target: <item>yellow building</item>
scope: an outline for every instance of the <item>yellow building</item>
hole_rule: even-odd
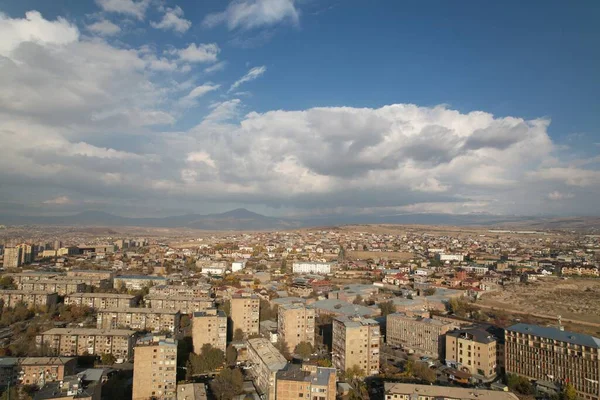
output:
[[[301,303],[294,303],[292,304],[283,304],[278,307],[278,332],[280,340],[287,344],[289,351],[293,352],[297,345],[302,342],[307,342],[314,346],[315,342],[315,312],[314,308],[305,305]]]
[[[483,329],[466,329],[452,331],[446,334],[445,353],[445,361],[456,366],[459,370],[488,379],[493,378],[497,372],[497,339]]]
[[[136,344],[134,352],[134,366],[133,387],[132,400],[173,400],[177,398],[176,388],[177,389],[176,375],[177,371],[177,341],[173,339],[162,336],[154,336],[150,335],[140,339]]]
[[[333,319],[332,348],[333,352],[332,357],[333,364],[339,371],[346,371],[356,366],[361,369],[365,376],[375,375],[379,373],[380,346],[381,338],[379,325],[375,320],[358,317],[341,316]]]
[[[313,366],[301,366],[289,364],[284,370],[277,372],[276,377],[276,400],[297,400],[301,398],[312,400],[336,400],[336,372],[335,368],[328,368]]]
[[[259,316],[260,300],[256,295],[243,293],[245,294],[233,296],[230,303],[231,307],[232,332],[235,332],[237,329],[241,329],[243,333],[247,336],[259,333]]]
[[[200,354],[202,346],[209,344],[215,348],[219,349],[225,352],[227,343],[227,317],[223,311],[212,308],[202,311],[193,313],[192,324],[192,335],[194,351],[196,354]]]

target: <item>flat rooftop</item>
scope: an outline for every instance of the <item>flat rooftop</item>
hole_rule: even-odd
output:
[[[67,297],[71,297],[92,298],[114,298],[131,299],[135,297],[136,296],[128,294],[108,293],[100,293],[94,292],[96,293],[74,293],[67,295]]]
[[[178,310],[168,309],[164,309],[140,307],[124,307],[120,308],[108,308],[100,309],[95,312],[100,313],[128,313],[149,314],[172,314],[174,315],[180,312]]]
[[[393,383],[388,382],[384,383],[385,396],[396,394],[423,397],[452,399],[475,400],[517,400],[518,398],[515,394],[508,392],[455,387],[411,384],[407,383]]]
[[[283,356],[273,345],[268,339],[262,338],[256,338],[252,339],[249,339],[248,342],[249,347],[253,349],[264,364],[266,364],[269,369],[274,372],[283,369],[287,364],[287,360]]]
[[[564,331],[554,327],[548,327],[530,324],[519,323],[505,329],[511,331],[541,337],[558,341],[600,349],[600,338],[589,335],[567,331]]]
[[[133,330],[121,329],[108,329],[86,328],[53,328],[40,334],[47,335],[77,335],[100,336],[129,336],[133,335],[137,332]]]

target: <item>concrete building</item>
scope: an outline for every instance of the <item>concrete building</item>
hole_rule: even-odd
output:
[[[287,366],[287,361],[283,356],[273,345],[268,339],[262,338],[256,338],[247,340],[248,362],[252,367],[250,371],[256,386],[265,396],[264,399],[272,400],[276,400],[276,375],[278,371],[283,369]]]
[[[447,365],[451,365],[460,371],[467,372],[473,375],[477,375],[487,380],[496,376],[497,372],[497,340],[491,334],[484,330],[475,328],[471,329],[454,330],[446,333],[445,348],[445,361]]]
[[[127,360],[131,357],[133,348],[135,331],[120,329],[109,330],[89,328],[53,328],[36,336],[36,345],[40,348],[44,346],[51,354],[65,356],[79,356],[88,354],[101,356],[103,354],[109,353],[117,358],[121,358]]]
[[[113,280],[115,275],[113,271],[99,270],[81,270],[76,269],[67,271],[67,276],[72,277],[87,278],[99,280],[108,280],[112,286]]]
[[[558,328],[519,323],[505,329],[505,369],[507,374],[516,374],[535,380],[549,381],[559,385],[568,382],[573,385],[581,399],[592,400],[600,400],[600,339],[589,335],[565,331]]]
[[[419,316],[411,316],[400,313],[387,315],[386,322],[386,342],[393,346],[402,346],[407,349],[414,350],[415,352],[437,358],[443,357],[444,339],[444,335],[456,326],[452,323],[436,319],[426,318]]]
[[[191,314],[198,311],[203,311],[214,306],[214,302],[211,298],[203,297],[198,298],[187,296],[171,296],[159,294],[148,294],[144,299],[147,307],[155,309],[161,309],[165,310],[168,309],[178,311],[183,314]]]
[[[278,329],[279,339],[287,344],[289,352],[293,352],[297,345],[302,342],[307,342],[314,346],[315,342],[315,309],[302,303],[294,303],[282,305],[278,307]]]
[[[138,275],[120,275],[113,278],[114,288],[118,289],[123,287],[129,290],[141,290],[142,288],[160,285],[168,284],[169,280],[166,278],[158,276]]]
[[[234,295],[230,302],[231,307],[232,333],[239,329],[247,336],[259,333],[259,318],[260,300],[256,295],[243,293],[245,294]]]
[[[21,263],[21,247],[4,247],[4,253],[3,266],[5,269],[10,268],[16,268],[20,267]]]
[[[97,328],[102,329],[123,329],[144,330],[158,332],[165,332],[178,333],[180,329],[180,323],[181,315],[178,311],[143,308],[107,308],[97,310]]]
[[[192,335],[194,351],[196,354],[200,354],[203,345],[208,344],[225,352],[227,344],[227,316],[223,311],[212,308],[206,309],[208,310],[193,313],[192,324]]]
[[[65,296],[65,305],[83,305],[98,309],[104,309],[127,308],[136,306],[135,296],[126,294],[104,293],[75,293]]]
[[[293,273],[300,274],[331,274],[334,263],[326,262],[302,262],[298,261],[293,263],[292,268]]]
[[[162,285],[152,286],[149,290],[149,294],[155,295],[168,296],[175,296],[179,297],[183,296],[192,297],[206,298],[210,297],[211,289],[211,284],[205,284],[199,283],[193,286],[181,285]]]
[[[385,400],[485,400],[518,400],[518,398],[514,393],[500,391],[455,387],[428,385],[423,385],[407,383],[399,383],[385,382],[384,386]]]
[[[58,298],[58,294],[41,291],[15,290],[0,290],[0,299],[2,299],[5,307],[14,307],[18,304],[21,303],[25,304],[28,308],[32,308],[39,307],[44,308],[56,305]]]
[[[344,372],[356,366],[360,368],[366,376],[379,374],[380,346],[381,338],[379,325],[376,320],[353,316],[341,316],[333,319],[332,334],[332,361],[334,366],[340,371]]]
[[[305,398],[311,400],[336,400],[336,372],[335,368],[327,368],[308,365],[299,366],[290,364],[286,369],[277,372],[276,377],[276,400],[296,400],[299,398]]]
[[[246,265],[246,261],[234,261],[236,262],[232,262],[232,264],[231,268],[232,272],[237,272],[244,269]]]
[[[45,280],[25,281],[19,284],[18,286],[20,290],[45,292],[52,293],[56,292],[58,295],[63,296],[73,293],[81,293],[85,291],[86,285],[82,283],[71,282],[59,279],[49,279]]]
[[[102,385],[107,378],[102,369],[88,369],[77,374],[66,376],[60,381],[47,382],[39,391],[35,393],[34,400],[101,400],[101,391]]]
[[[132,400],[150,400],[154,399],[169,400],[175,400],[177,397],[177,383],[176,379],[177,367],[177,341],[173,339],[162,336],[154,336],[150,335],[140,339],[135,346],[133,385]]]
[[[2,357],[0,360],[0,386],[5,387],[9,382],[13,385],[17,384],[43,386],[46,382],[59,381],[63,379],[65,375],[69,375],[74,373],[77,362],[77,358],[61,357]]]
[[[206,266],[202,267],[202,269],[201,273],[204,275],[211,275],[224,276],[227,270],[227,266],[218,266],[212,265],[210,266]]]
[[[436,259],[442,262],[451,261],[460,262],[464,261],[464,255],[460,254],[436,254]]]
[[[188,383],[186,384],[177,384],[177,393],[176,400],[207,400],[206,388],[204,383]]]
[[[20,254],[20,264],[23,265],[30,264],[33,262],[34,256],[33,246],[30,244],[24,243],[17,246],[21,249]]]
[[[12,278],[14,283],[18,285],[19,284],[28,281],[32,281],[50,279],[55,278],[62,275],[56,272],[40,271],[26,271],[28,272],[12,273],[5,274],[2,276],[6,276]]]

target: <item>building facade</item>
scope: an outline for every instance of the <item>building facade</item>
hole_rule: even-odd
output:
[[[381,337],[379,324],[375,320],[360,317],[350,316],[341,316],[333,319],[332,334],[332,361],[334,366],[340,371],[344,372],[356,366],[367,376],[379,374],[380,348]]]
[[[176,379],[177,367],[177,341],[163,336],[154,336],[150,335],[139,340],[136,344],[134,351],[134,364],[133,387],[132,400],[151,400],[155,399],[166,400],[173,400],[177,398],[177,383]]]
[[[589,335],[565,331],[558,328],[519,323],[505,329],[505,369],[507,374],[516,374],[530,379],[550,381],[560,385],[568,382],[573,385],[581,399],[592,400],[600,400],[600,339]]]
[[[36,336],[36,345],[51,354],[63,356],[71,356],[111,354],[116,358],[127,360],[131,357],[134,341],[135,331],[118,329],[110,330],[87,328],[53,328]]]
[[[259,333],[259,318],[260,300],[256,295],[243,294],[239,295],[234,295],[230,301],[231,309],[232,331],[234,334],[237,329],[241,329],[245,336],[247,336]]]
[[[497,373],[497,339],[483,329],[463,329],[451,331],[446,333],[445,342],[445,358],[446,364],[452,364],[459,370],[488,379],[493,378]]]
[[[15,290],[0,290],[0,299],[2,299],[5,307],[15,307],[17,304],[22,303],[31,308],[39,307],[44,308],[56,305],[58,298],[58,294],[41,291]]]
[[[276,375],[278,371],[283,369],[287,366],[287,361],[268,339],[262,338],[256,338],[247,340],[248,362],[252,367],[250,371],[255,383],[256,387],[265,395],[264,399],[272,400],[276,400]]]
[[[386,322],[386,342],[393,346],[402,346],[407,349],[413,350],[418,353],[438,358],[443,355],[444,341],[444,335],[450,330],[454,328],[454,324],[440,320],[428,318],[423,318],[419,316],[411,316],[400,313],[387,315]]]
[[[467,388],[429,385],[424,385],[405,383],[397,383],[385,382],[384,386],[385,400],[485,400],[519,400],[515,394],[508,392]]]
[[[195,312],[202,311],[214,307],[214,302],[211,298],[203,297],[177,296],[173,296],[158,294],[148,294],[144,299],[147,307],[154,309],[170,310],[177,311],[183,314],[191,314]]]
[[[107,308],[97,310],[97,328],[102,329],[127,329],[160,332],[178,333],[180,329],[180,323],[181,315],[178,311],[142,308]]]
[[[3,266],[5,269],[10,268],[16,268],[20,267],[21,263],[21,247],[4,247],[4,253]]]
[[[219,349],[225,352],[227,344],[227,315],[221,310],[213,308],[202,311],[193,313],[192,322],[192,336],[194,352],[199,355],[204,344],[209,344],[215,348]]]
[[[330,274],[332,271],[333,263],[325,262],[293,262],[292,269],[293,273],[300,274]]]
[[[135,296],[127,294],[103,293],[74,293],[66,296],[64,301],[66,305],[82,305],[97,309],[106,309],[125,308],[134,307],[136,304]]]
[[[297,365],[288,365],[288,367],[276,373],[276,400],[295,400],[302,398],[310,400],[336,400],[336,372],[335,368],[327,368],[308,365],[304,365],[300,367]]]
[[[292,304],[286,304],[278,306],[278,332],[280,340],[287,344],[289,351],[293,352],[297,345],[302,342],[307,342],[314,346],[315,342],[315,309],[302,303],[294,303]]]
[[[48,279],[46,280],[26,281],[19,284],[18,286],[20,290],[31,291],[36,291],[52,293],[55,292],[62,296],[73,293],[81,293],[85,291],[86,285],[83,283],[70,282],[58,279]]]

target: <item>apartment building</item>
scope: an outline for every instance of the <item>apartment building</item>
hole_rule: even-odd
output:
[[[21,249],[20,256],[20,264],[23,265],[29,264],[33,262],[34,256],[33,246],[30,244],[24,243],[17,246],[17,247]]]
[[[209,308],[204,311],[194,312],[192,319],[192,335],[194,352],[199,355],[204,344],[209,344],[215,348],[219,349],[225,352],[227,343],[227,315],[222,311],[215,308]]]
[[[255,384],[265,399],[272,400],[276,400],[276,375],[278,371],[283,369],[287,366],[287,361],[268,339],[262,338],[256,338],[247,340],[248,363],[253,366],[250,371]]]
[[[66,296],[64,301],[66,305],[83,305],[98,309],[106,309],[125,308],[134,307],[136,304],[135,296],[127,294],[103,293],[74,293]]]
[[[445,342],[445,358],[446,364],[452,365],[459,370],[488,379],[493,378],[497,373],[497,342],[496,338],[486,331],[482,329],[469,329],[455,330],[446,333]]]
[[[36,336],[36,344],[38,348],[45,347],[50,354],[65,356],[79,356],[88,354],[101,356],[103,354],[109,353],[118,358],[127,359],[131,358],[135,335],[135,331],[131,330],[119,329],[110,330],[89,328],[53,328]]]
[[[281,340],[287,344],[289,351],[293,352],[297,345],[302,342],[307,342],[314,346],[315,342],[315,309],[302,303],[293,303],[291,304],[283,304],[278,307],[278,333]]]
[[[185,384],[177,384],[177,400],[207,400],[206,388],[205,384],[201,383],[189,383]]]
[[[160,294],[148,294],[144,299],[147,307],[154,309],[161,309],[165,310],[168,309],[178,311],[183,314],[191,314],[195,312],[202,311],[214,307],[214,302],[211,298],[203,297],[176,296],[172,296]]]
[[[107,280],[111,282],[113,281],[115,274],[113,271],[99,270],[81,270],[75,269],[73,270],[69,270],[66,275],[69,277],[87,278],[101,280]]]
[[[559,328],[519,323],[505,329],[505,373],[521,375],[530,379],[550,381],[559,384],[568,382],[573,385],[581,399],[590,400],[600,400],[600,339],[589,335],[566,331]]]
[[[600,268],[592,266],[582,266],[574,265],[572,266],[566,266],[561,268],[561,274],[565,276],[569,275],[584,276],[589,276],[596,277],[600,276]]]
[[[455,324],[437,319],[428,318],[424,318],[420,316],[411,316],[401,313],[395,313],[387,316],[386,321],[386,342],[393,346],[403,346],[404,348],[413,350],[418,353],[438,358],[443,357],[444,339],[444,335],[449,331],[455,327]]]
[[[327,368],[308,365],[299,366],[290,364],[286,369],[277,372],[276,377],[276,400],[296,400],[299,398],[305,398],[311,400],[336,400],[336,372],[335,368]]]
[[[138,275],[120,275],[113,278],[114,288],[118,289],[123,287],[129,290],[139,290],[146,287],[152,287],[152,286],[168,284],[169,280],[166,278],[158,276]]]
[[[155,295],[170,296],[175,296],[179,297],[183,296],[204,298],[210,297],[211,288],[211,284],[202,284],[198,284],[193,286],[181,285],[162,285],[154,286],[149,289],[149,294]]]
[[[177,311],[173,310],[166,310],[143,308],[107,308],[97,310],[97,328],[102,329],[125,329],[142,330],[158,332],[165,332],[178,333],[180,329],[181,314]]]
[[[239,329],[247,336],[259,333],[259,316],[260,300],[256,295],[244,293],[233,296],[230,302],[231,307],[232,333]]]
[[[28,272],[12,273],[5,274],[2,276],[6,276],[12,278],[13,282],[18,285],[19,284],[26,281],[32,281],[49,279],[58,277],[59,276],[64,276],[59,273],[44,271],[26,271]]]
[[[20,267],[21,263],[21,247],[4,247],[4,253],[3,266],[5,269],[10,268],[16,268]]]
[[[109,279],[92,276],[64,276],[60,275],[55,278],[66,282],[77,283],[82,283],[88,286],[95,287],[101,290],[105,290],[112,289],[113,287],[112,281]]]
[[[356,366],[360,368],[366,376],[375,375],[379,373],[380,346],[381,338],[379,325],[375,320],[354,316],[340,316],[333,319],[332,334],[332,361],[334,366],[340,371],[344,372]]]
[[[132,400],[149,400],[153,399],[168,400],[175,400],[177,397],[177,383],[176,379],[177,367],[177,341],[171,338],[167,338],[163,336],[154,336],[150,335],[140,339],[136,344],[134,351],[134,364],[133,387]]]
[[[0,290],[0,299],[2,299],[5,307],[14,307],[21,302],[30,308],[41,307],[43,308],[52,306],[56,304],[58,299],[58,294],[41,291],[15,290],[5,290]]]
[[[13,385],[17,384],[43,386],[45,382],[59,381],[63,379],[65,375],[74,373],[77,362],[76,358],[62,357],[2,357],[0,360],[0,386],[6,387],[9,382]]]
[[[86,285],[83,283],[70,282],[57,279],[46,279],[44,280],[37,280],[25,281],[17,285],[20,290],[47,292],[51,293],[55,292],[62,296],[73,293],[81,293],[85,291]]]
[[[311,261],[307,262],[303,262],[299,261],[293,263],[292,268],[293,273],[300,274],[331,274],[334,264],[335,263],[325,262],[313,262]]]
[[[385,382],[384,386],[385,400],[429,400],[433,399],[438,400],[519,400],[515,394],[508,392],[489,390],[467,388],[416,384],[406,383],[399,383]]]

